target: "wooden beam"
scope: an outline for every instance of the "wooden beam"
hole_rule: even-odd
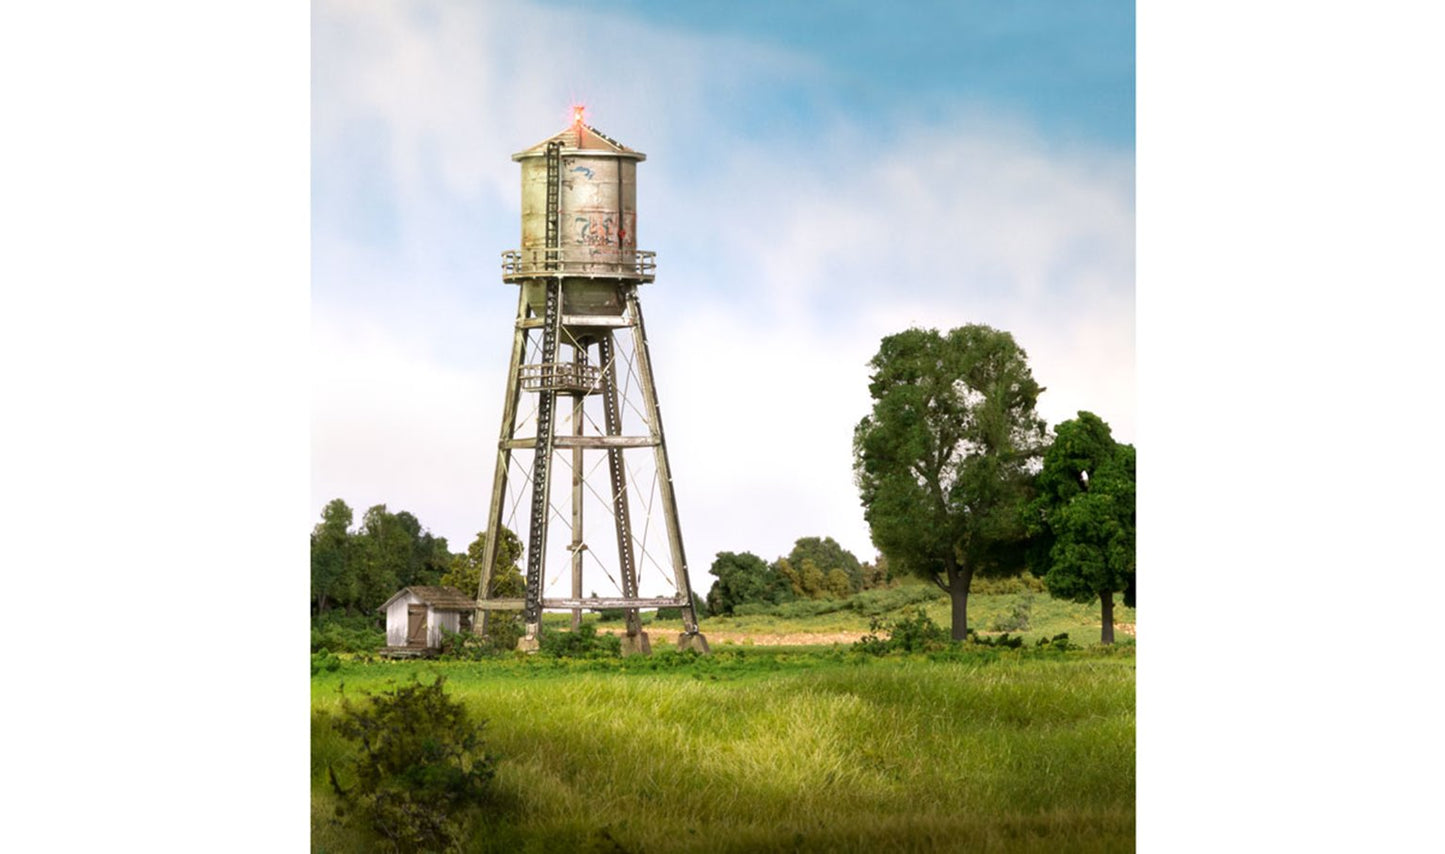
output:
[[[561,317],[563,327],[627,328],[633,325],[632,320],[621,316],[599,315],[565,315]],[[523,329],[540,328],[543,324],[543,318],[537,317],[518,319],[517,327]]]
[[[543,598],[542,608],[554,610],[676,607],[680,607],[686,604],[686,600],[678,597],[646,597],[638,598],[610,597],[587,597],[583,598]],[[521,610],[526,602],[520,598],[478,600],[475,607],[479,610]]]
[[[586,449],[631,448],[655,447],[658,443],[653,437],[631,436],[579,436],[555,435],[552,444],[555,449],[579,448]],[[525,450],[533,448],[535,439],[520,438],[503,442],[500,447],[505,450]]]

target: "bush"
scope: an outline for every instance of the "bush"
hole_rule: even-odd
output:
[[[1026,571],[1019,576],[991,579],[975,577],[970,584],[970,594],[995,595],[1038,593],[1045,592],[1045,586],[1043,580]]]
[[[916,652],[938,647],[950,641],[947,632],[931,620],[923,609],[907,608],[902,614],[890,627],[890,641],[896,648],[906,652]]]
[[[332,652],[361,653],[374,653],[386,645],[385,627],[378,626],[377,618],[362,615],[352,616],[328,614],[313,621],[311,632],[311,651],[315,653],[325,649]]]
[[[333,655],[327,649],[323,648],[311,655],[311,675],[315,676],[322,671],[331,672],[337,671],[341,665],[341,661],[338,657]]]
[[[682,607],[664,607],[657,610],[656,615],[656,620],[682,620]],[[695,618],[700,618],[707,614],[707,603],[694,591],[692,597]]]
[[[868,616],[879,615],[943,598],[947,595],[931,583],[925,583],[870,590],[862,592],[848,600],[849,607],[856,612]]]
[[[807,618],[849,609],[849,599],[799,599],[778,604],[749,602],[736,605],[733,612],[735,616],[773,616],[789,619]]]
[[[1012,649],[1020,649],[1023,644],[1023,637],[1012,637],[1006,632],[1000,636],[992,638],[978,635],[972,628],[966,631],[966,644],[977,646]]]
[[[1070,642],[1068,633],[1059,633],[1050,638],[1040,638],[1036,643],[1036,647],[1044,651],[1052,651],[1063,652],[1073,649],[1079,649],[1080,647]]]
[[[448,697],[443,690],[444,677],[439,676],[431,686],[418,682],[376,695],[368,695],[368,703],[357,707],[343,697],[342,712],[333,727],[342,737],[360,744],[360,753],[338,770],[335,764],[328,766],[329,780],[342,802],[337,807],[339,818],[357,817],[394,851],[433,851],[456,847],[468,822],[480,808],[491,805],[495,758],[483,752],[480,721],[473,721],[465,705]]]
[[[1023,631],[1029,628],[1033,598],[1032,594],[1026,594],[1020,601],[1015,603],[1009,615],[995,619],[991,625],[989,630],[1005,632]]]
[[[488,620],[486,634],[481,635],[470,632],[454,633],[442,628],[441,658],[449,659],[474,660],[509,653],[514,650],[523,630],[520,614],[505,612],[493,612]]]
[[[545,655],[558,658],[582,658],[621,657],[621,638],[611,634],[599,635],[592,623],[583,623],[576,631],[555,631],[543,632],[540,637],[540,652]]]
[[[869,654],[880,655],[895,651],[908,652],[921,652],[939,649],[950,643],[947,632],[931,620],[923,609],[907,608],[896,620],[886,623],[878,616],[870,620],[870,632],[853,645],[853,649]],[[882,640],[877,634],[880,629],[887,632],[888,637]]]

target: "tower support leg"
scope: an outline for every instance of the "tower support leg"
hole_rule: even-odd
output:
[[[583,523],[584,460],[582,448],[576,447],[572,450],[571,459],[572,474],[571,507],[572,518],[571,567],[572,595],[575,600],[583,597],[582,583],[584,538]],[[573,436],[583,436],[584,394],[577,393],[572,396],[572,416]],[[574,341],[574,369],[576,377],[584,376],[587,363],[587,348],[585,344]],[[571,616],[571,629],[577,632],[581,626],[582,608],[573,608]]]
[[[666,449],[660,406],[658,402],[643,318],[635,284],[624,288],[626,306],[635,324],[633,337],[635,352],[635,363],[639,372],[641,391],[648,421],[656,443],[654,451],[664,518],[669,539],[676,589],[685,602],[681,609],[684,630],[678,641],[678,649],[692,649],[704,653],[708,652],[707,640],[699,631],[680,528],[671,472]]]
[[[631,521],[622,448],[608,448],[607,454],[623,596],[627,598],[637,598],[639,588],[631,532]],[[604,428],[608,436],[619,436],[623,433],[616,376],[614,334],[609,330],[599,341],[599,360],[602,365]],[[626,631],[622,647],[623,655],[650,653],[650,642],[646,633],[642,630],[638,609],[629,607],[626,611]]]
[[[544,380],[538,393],[537,430],[534,446],[532,501],[529,529],[525,599],[523,615],[525,634],[518,642],[518,649],[530,652],[536,651],[540,645],[541,602],[550,504],[550,464],[553,450],[556,392],[554,383]],[[561,307],[561,289],[559,280],[553,279],[546,282],[546,289],[541,359],[543,365],[555,365],[560,327]]]
[[[503,508],[511,457],[509,445],[515,434],[517,408],[520,395],[520,368],[525,354],[527,331],[523,324],[528,312],[525,294],[519,291],[519,301],[504,401],[497,459],[489,508],[477,596],[479,600],[490,599],[490,582],[493,574],[502,524]],[[490,610],[479,609],[475,612],[473,623],[479,633],[485,636],[490,618]]]

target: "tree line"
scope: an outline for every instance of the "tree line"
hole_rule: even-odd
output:
[[[471,594],[477,591],[485,532],[479,533],[464,553],[451,553],[446,539],[429,533],[414,515],[406,511],[390,512],[384,504],[369,508],[355,527],[353,510],[340,498],[331,501],[322,509],[322,517],[311,533],[311,612],[318,616],[331,612],[371,614],[401,588],[416,585],[445,585]],[[511,531],[503,527],[492,585],[494,596],[522,596],[522,579],[519,564],[522,541]]]
[[[801,599],[845,598],[857,592],[882,586],[886,583],[886,565],[881,559],[875,563],[864,563],[830,537],[803,537],[796,541],[790,553],[769,563],[751,552],[719,552],[709,571],[717,579],[706,598],[709,615],[732,615],[739,604],[777,605]]]

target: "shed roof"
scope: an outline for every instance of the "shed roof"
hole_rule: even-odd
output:
[[[409,586],[399,591],[387,600],[378,610],[384,611],[395,600],[409,592],[423,603],[437,610],[450,611],[470,611],[476,607],[476,600],[453,587],[445,586]]]

